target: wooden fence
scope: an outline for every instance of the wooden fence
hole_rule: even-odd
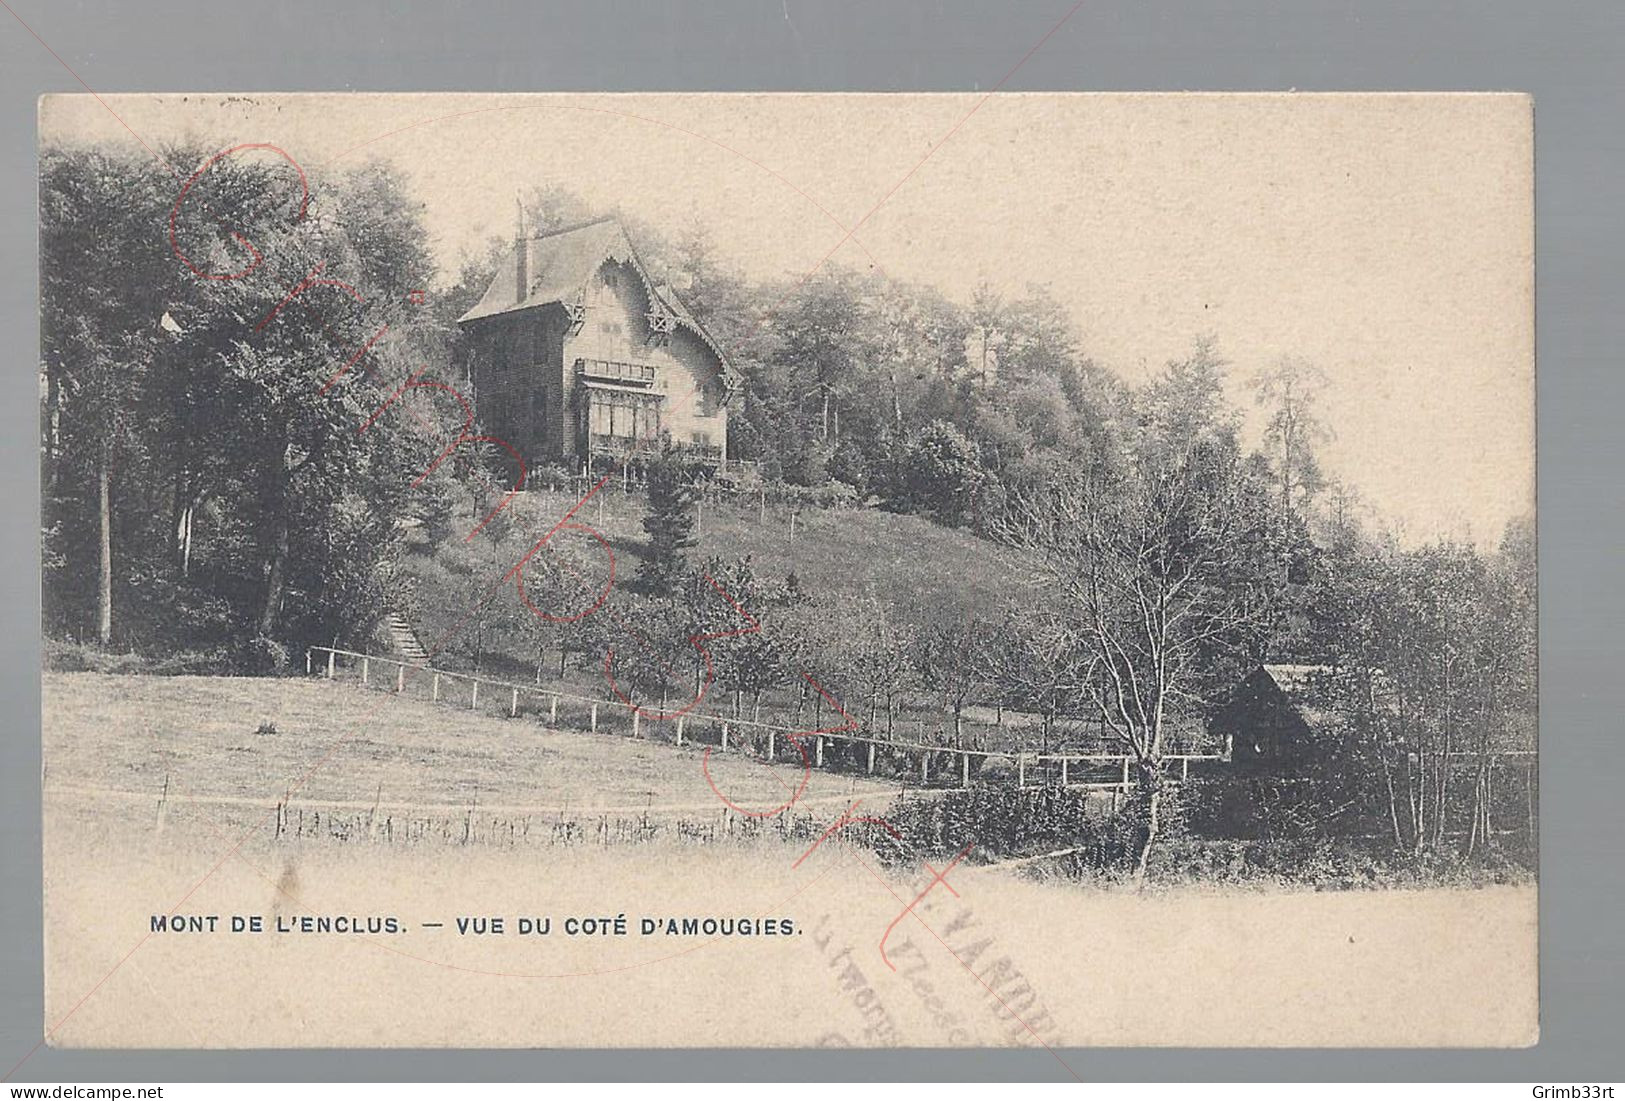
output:
[[[626,703],[440,669],[395,658],[321,646],[306,651],[306,674],[335,680],[341,670],[369,686],[428,699],[513,718],[532,716],[546,725],[642,738],[656,736],[677,744],[712,746],[722,751],[748,752],[766,761],[873,775],[878,771],[921,786],[968,787],[974,779],[992,779],[988,764],[995,761],[1010,771],[997,779],[1022,787],[1052,785],[1124,794],[1134,786],[1134,757],[1124,754],[1008,753],[885,739],[857,732],[811,733],[802,729],[702,713],[650,720]],[[1231,760],[1227,752],[1166,754],[1161,764],[1171,780],[1188,780],[1194,764],[1198,769]]]

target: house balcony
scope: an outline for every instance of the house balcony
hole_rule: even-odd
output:
[[[575,361],[575,372],[583,378],[605,382],[615,385],[636,388],[647,388],[652,386],[656,378],[656,370],[652,365],[582,358]]]

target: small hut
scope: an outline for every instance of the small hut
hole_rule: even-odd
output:
[[[1341,741],[1335,736],[1336,721],[1331,704],[1334,670],[1325,665],[1265,664],[1258,667],[1238,684],[1230,701],[1209,720],[1209,732],[1225,738],[1234,770],[1241,774],[1287,776],[1301,775],[1336,755]]]

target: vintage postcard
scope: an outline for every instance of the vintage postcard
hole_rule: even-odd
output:
[[[1036,1059],[1084,1046],[1526,1046],[1538,1039],[1532,106],[1523,95],[177,95],[46,96],[39,111],[46,1037],[67,1047],[1034,1047]]]

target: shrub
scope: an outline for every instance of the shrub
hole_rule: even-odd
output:
[[[261,635],[257,635],[239,645],[233,656],[233,663],[239,673],[260,676],[285,674],[289,666],[289,654],[285,645],[274,639]]]
[[[928,425],[917,434],[904,457],[905,482],[911,507],[927,513],[946,526],[961,526],[969,516],[974,502],[988,476],[980,463],[976,445],[952,424],[938,420]]]
[[[44,644],[43,665],[48,670],[60,672],[91,672],[114,675],[218,675],[230,671],[232,664],[224,650],[183,650],[156,656],[133,651],[115,652],[63,639],[47,639]]]
[[[1129,865],[1137,853],[1140,829],[1130,813],[1110,814],[1083,790],[1054,786],[1018,789],[1000,785],[979,785],[934,796],[900,798],[884,816],[902,837],[880,834],[878,847],[883,855],[907,858],[919,853],[953,854],[971,845],[981,859],[1035,855],[1063,849],[1075,849],[1083,865],[1097,870],[1119,870]]]

